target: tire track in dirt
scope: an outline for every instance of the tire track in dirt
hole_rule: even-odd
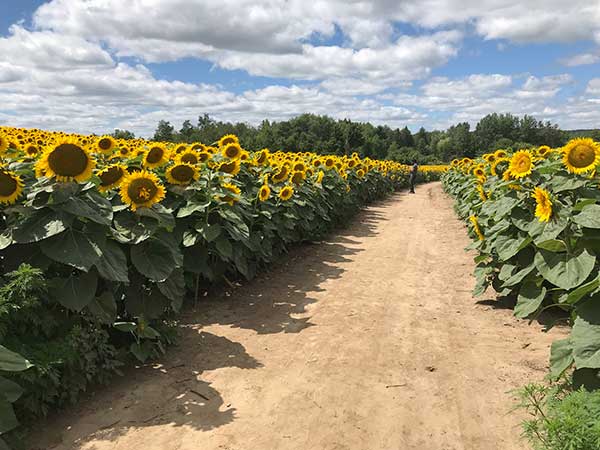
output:
[[[490,297],[478,302],[470,294],[474,281],[472,256],[462,251],[469,242],[464,226],[454,215],[451,202],[437,182],[418,187],[416,195],[400,193],[363,211],[347,228],[323,243],[295,248],[279,267],[250,283],[198,305],[198,310],[184,316],[182,342],[158,365],[128,371],[125,376],[78,405],[40,425],[34,448],[105,450],[215,449],[246,450],[288,449],[365,450],[438,450],[527,449],[520,439],[519,415],[509,413],[513,405],[509,391],[545,376],[550,342],[563,332],[540,333],[541,326],[512,318],[511,311]]]

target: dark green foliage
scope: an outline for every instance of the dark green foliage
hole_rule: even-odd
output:
[[[548,385],[530,384],[519,391],[520,402],[518,407],[527,411],[531,417],[523,422],[523,435],[537,450],[591,450],[600,449],[600,391],[589,392],[583,389],[575,391],[569,391],[567,385]]]

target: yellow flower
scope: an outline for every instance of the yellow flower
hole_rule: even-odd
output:
[[[116,142],[113,137],[106,135],[108,136],[103,136],[96,141],[96,148],[100,153],[108,155],[111,154],[116,145]]]
[[[127,175],[123,180],[120,187],[120,195],[123,203],[128,204],[133,211],[141,207],[150,207],[154,204],[160,202],[165,196],[165,191],[164,187],[157,176],[153,173],[144,170],[140,170]]]
[[[478,194],[482,201],[484,201],[484,202],[488,200],[487,196],[481,184],[478,184],[477,187]]]
[[[569,172],[579,174],[591,171],[600,163],[600,144],[599,144],[588,138],[578,138],[570,141],[563,149],[563,162]]]
[[[328,170],[334,167],[335,165],[335,159],[332,157],[327,157],[325,160],[325,166]]]
[[[508,158],[502,157],[504,158],[497,158],[492,164],[490,168],[490,172],[495,176],[498,177],[502,177],[507,170],[509,165],[510,159]]]
[[[485,177],[485,170],[481,165],[474,167],[473,173],[477,178],[484,177]]]
[[[509,168],[511,176],[515,178],[522,178],[532,173],[533,166],[532,157],[531,153],[527,150],[519,150],[513,155],[511,159]]]
[[[286,180],[288,176],[289,172],[287,166],[283,166],[276,172],[275,172],[271,179],[275,183],[280,183]]]
[[[29,157],[33,158],[34,157],[39,153],[39,149],[37,145],[33,144],[28,144],[25,148],[24,150],[26,155]]]
[[[473,215],[469,217],[469,219],[473,226],[474,230],[480,241],[484,241],[484,236],[480,228],[477,217]]]
[[[185,151],[188,147],[188,145],[184,143],[180,144],[179,144],[175,147],[174,152],[175,154],[179,154]]]
[[[268,184],[263,184],[260,188],[258,192],[258,197],[261,202],[268,200],[271,194],[271,190]]]
[[[365,175],[365,171],[362,169],[358,169],[356,173],[359,178],[363,178]]]
[[[223,146],[221,152],[222,156],[233,160],[240,159],[242,155],[243,151],[239,144],[235,143],[230,143]]]
[[[4,154],[9,147],[10,143],[10,142],[9,138],[5,135],[6,134],[0,133],[0,155]]]
[[[166,147],[162,144],[155,144],[157,143],[151,145],[147,152],[144,154],[143,163],[144,167],[149,168],[154,168],[159,167],[165,164],[169,161],[169,153]]]
[[[550,154],[552,151],[550,147],[546,145],[541,145],[543,146],[538,147],[537,152],[536,150],[537,155],[543,158],[547,158]]]
[[[290,199],[293,195],[294,194],[294,190],[291,186],[287,185],[280,190],[280,191],[278,195],[281,200],[286,201]]]
[[[186,185],[199,178],[199,172],[197,167],[189,163],[182,162],[184,163],[178,163],[171,166],[167,169],[165,175],[169,183],[173,184],[182,185]]]
[[[202,157],[201,157],[199,152],[193,149],[188,149],[178,154],[174,159],[176,163],[186,163],[190,164],[195,165],[203,161]],[[206,161],[208,158],[206,156]]]
[[[290,181],[295,184],[298,185],[302,184],[306,176],[304,172],[302,171],[294,171],[290,177]]]
[[[321,184],[324,176],[324,172],[323,171],[319,171],[319,174],[318,172],[316,183]]]
[[[536,201],[536,205],[535,216],[538,217],[540,222],[548,222],[552,214],[552,201],[551,203],[549,192],[541,188],[536,187],[532,195]]]
[[[238,174],[240,170],[240,161],[238,160],[234,160],[227,162],[223,162],[219,165],[217,170],[221,172],[224,172],[234,176]]]
[[[20,177],[16,174],[3,168],[0,168],[0,203],[7,204],[13,204],[19,197],[22,193],[23,189],[23,183]]]
[[[230,193],[229,194],[220,196],[219,199],[227,203],[231,206],[233,206],[235,202],[239,201],[239,195],[241,194],[241,190],[233,184],[229,183],[225,183],[221,186]]]
[[[229,144],[239,144],[239,142],[238,137],[232,134],[228,134],[219,139],[218,144],[219,147],[223,147]]]
[[[36,174],[41,174],[49,178],[56,178],[56,180],[62,182],[75,181],[82,182],[88,180],[91,176],[96,163],[88,151],[78,143],[76,138],[60,138],[46,148],[41,158],[35,164]]]
[[[506,158],[507,156],[507,152],[503,149],[499,149],[494,152],[494,154],[496,159],[502,158]]]
[[[268,160],[269,154],[269,150],[266,148],[261,150],[254,155],[254,159],[257,165],[262,165],[269,161]]]
[[[97,175],[100,179],[101,183],[97,188],[102,192],[106,192],[114,187],[118,187],[127,173],[127,169],[124,165],[120,164],[115,164],[105,168],[97,173]]]

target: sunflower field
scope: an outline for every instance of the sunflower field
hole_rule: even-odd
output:
[[[242,277],[250,280],[260,270],[268,267],[294,243],[320,238],[344,222],[366,204],[407,186],[408,167],[398,163],[343,156],[244,150],[235,135],[228,135],[211,144],[155,142],[140,139],[116,140],[110,136],[86,136],[56,132],[0,127],[0,386],[0,435],[17,426],[17,417],[30,419],[43,415],[52,407],[73,401],[91,383],[106,382],[130,354],[142,362],[163,352],[173,338],[173,322],[185,299],[195,300],[205,286]],[[430,166],[421,169],[418,181],[438,179],[445,166]]]
[[[552,149],[544,145],[536,149],[525,149],[510,153],[501,149],[473,160],[467,158],[453,161],[450,169],[443,177],[444,188],[455,198],[455,210],[467,222],[474,241],[470,248],[478,251],[475,273],[477,281],[474,293],[479,296],[490,286],[502,296],[514,295],[516,299],[515,317],[536,319],[544,310],[557,309],[556,320],[567,320],[572,325],[570,337],[553,342],[550,359],[551,375],[554,379],[572,374],[573,387],[600,388],[600,263],[597,256],[600,252],[600,144],[586,137],[569,141],[564,147]]]

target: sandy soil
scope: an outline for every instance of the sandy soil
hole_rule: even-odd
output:
[[[93,397],[39,425],[34,448],[105,450],[206,450],[213,449],[244,450],[292,449],[343,450],[449,450],[526,449],[526,444],[520,440],[519,415],[510,413],[513,403],[509,392],[529,381],[540,380],[546,375],[549,345],[562,331],[541,332],[542,325],[514,319],[506,305],[488,298],[472,299],[472,256],[462,251],[469,241],[463,224],[456,219],[450,201],[437,182],[417,188],[417,195],[399,194],[362,212],[348,228],[321,244],[303,246],[293,251],[279,267],[252,282],[210,300],[205,300],[183,319],[183,341],[159,365],[131,370],[107,389],[100,389]]]

